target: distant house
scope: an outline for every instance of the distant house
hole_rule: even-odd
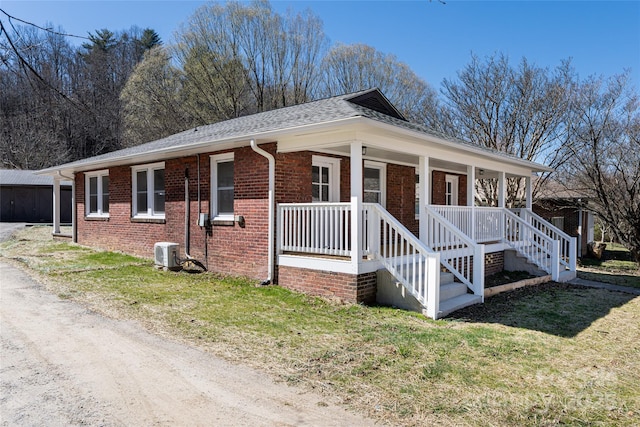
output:
[[[434,319],[462,307],[484,301],[484,274],[503,270],[505,251],[513,251],[555,280],[568,280],[575,276],[575,241],[531,212],[531,182],[534,172],[551,172],[551,168],[452,138],[406,120],[379,90],[373,89],[251,115],[192,129],[152,142],[42,170],[40,174],[75,177],[74,238],[77,243],[152,257],[156,242],[178,242],[180,257],[196,257],[215,272],[245,276],[311,294],[335,297],[352,302],[378,302],[420,310]],[[499,180],[498,208],[473,207],[475,183],[478,175]],[[507,177],[525,177],[528,195],[526,208],[514,211],[504,208]],[[164,263],[170,252],[160,251]]]
[[[594,228],[595,218],[593,212],[588,208],[590,197],[586,192],[568,189],[557,182],[549,179],[544,185],[533,205],[533,211],[556,227],[572,237],[576,237],[578,244],[577,249],[579,257],[586,255],[588,242],[594,242]]]
[[[53,223],[53,191],[54,179],[49,176],[36,175],[32,170],[14,170],[0,169],[0,222]],[[67,223],[72,223],[72,186],[70,181],[63,181],[60,188],[60,222]]]

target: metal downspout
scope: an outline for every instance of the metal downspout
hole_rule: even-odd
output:
[[[275,213],[274,200],[275,178],[275,159],[273,155],[262,149],[257,144],[253,138],[250,142],[252,149],[257,153],[268,159],[269,165],[268,199],[268,277],[262,284],[266,285],[272,282],[274,275],[274,223]]]

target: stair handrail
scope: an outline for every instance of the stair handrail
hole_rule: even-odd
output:
[[[560,241],[560,263],[573,272],[576,272],[577,260],[577,239],[569,235],[552,224],[528,208],[511,209],[511,211],[528,222],[534,227],[538,229],[554,240]]]
[[[441,253],[440,263],[453,274],[456,278],[484,300],[484,246],[476,242],[437,211],[429,205],[425,205],[427,216],[427,222],[426,245],[434,251]]]
[[[432,250],[427,246],[378,203],[363,203],[363,224],[368,254],[374,255],[381,263],[404,287],[411,294],[425,307],[427,316],[436,320],[439,311],[440,289],[440,255]]]
[[[552,280],[558,280],[560,271],[560,241],[554,240],[522,218],[511,211],[505,208],[503,212],[505,216],[504,225],[504,230],[505,242],[515,250],[543,270],[552,275]]]

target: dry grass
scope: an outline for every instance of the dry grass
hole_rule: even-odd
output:
[[[341,304],[294,293],[278,287],[255,287],[251,281],[218,277],[210,274],[196,275],[157,272],[148,261],[117,254],[92,251],[78,246],[52,242],[46,230],[33,229],[0,246],[0,255],[19,260],[45,278],[51,291],[117,317],[137,319],[157,332],[193,343],[229,360],[249,364],[287,382],[316,391],[389,425],[509,426],[514,425],[639,425],[640,417],[640,299],[620,293],[555,284],[526,288],[492,297],[485,304],[465,310],[448,319],[432,321],[418,315],[388,308]]]
[[[578,277],[585,279],[618,285],[640,288],[640,266],[636,263],[632,261],[630,253],[627,249],[617,244],[608,244],[601,260],[590,258],[582,258],[578,271]]]

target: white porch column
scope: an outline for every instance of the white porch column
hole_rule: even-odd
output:
[[[526,208],[530,210],[532,209],[532,178],[530,174],[529,176],[525,177],[526,193]]]
[[[503,208],[506,206],[506,180],[505,173],[501,171],[502,172],[498,172],[498,207]]]
[[[467,206],[471,206],[471,214],[469,218],[468,229],[470,233],[470,238],[475,238],[475,230],[476,218],[474,206],[475,206],[475,166],[471,165],[467,165]]]
[[[60,234],[60,215],[61,203],[60,184],[60,180],[58,177],[54,177],[53,184],[53,234]]]
[[[363,185],[363,172],[362,141],[352,141],[350,147],[350,174],[351,230],[351,258],[352,270],[355,275],[359,272],[359,266],[362,256],[362,207]]]
[[[426,210],[424,206],[429,205],[431,201],[429,187],[430,189],[429,164],[429,156],[421,156],[419,159],[419,187],[418,191],[419,197],[419,237],[422,242],[427,242],[428,234],[428,219]]]
[[[74,243],[78,243],[77,234],[77,219],[78,215],[76,201],[76,185],[75,174],[71,174],[72,190],[72,202],[71,200],[72,206],[72,240]]]
[[[471,165],[467,165],[467,206],[475,206],[475,166]]]

